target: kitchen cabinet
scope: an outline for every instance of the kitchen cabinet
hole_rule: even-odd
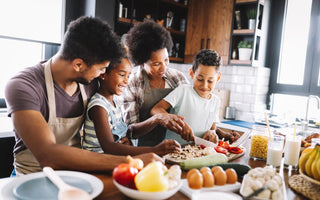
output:
[[[188,14],[186,39],[185,56],[184,63],[191,63],[193,59],[197,52],[201,49],[213,49],[217,51],[221,56],[223,60],[223,64],[226,65],[228,62],[229,55],[230,35],[232,25],[233,9],[234,0],[190,0],[189,5]]]
[[[153,1],[147,0],[118,0],[115,7],[115,15],[116,13],[114,29],[117,34],[121,36],[129,31],[132,26],[136,23],[142,22],[145,18],[151,18],[157,22],[164,25],[171,34],[173,41],[174,45],[170,55],[170,61],[177,62],[183,62],[184,56],[185,40],[186,22],[187,18],[188,10],[187,0],[157,0]]]
[[[236,0],[234,5],[233,24],[231,35],[230,51],[229,56],[229,64],[234,65],[264,66],[265,57],[266,51],[266,44],[267,32],[269,13],[269,0]],[[239,57],[238,45],[240,41],[243,41],[246,40],[252,43],[252,53],[250,59],[246,60],[240,60]],[[255,19],[255,24],[249,24],[249,18]],[[254,17],[250,17],[250,15],[254,15]]]

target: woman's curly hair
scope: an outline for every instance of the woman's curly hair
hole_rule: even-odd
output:
[[[201,64],[207,66],[216,66],[218,70],[219,68],[222,64],[222,59],[218,53],[214,50],[208,49],[203,49],[199,51],[194,58],[192,69],[194,73],[196,71],[200,63]]]
[[[126,42],[129,49],[129,57],[132,62],[136,65],[140,65],[146,62],[150,59],[152,52],[165,48],[170,52],[172,48],[173,44],[171,36],[169,32],[163,27],[157,23],[151,20],[145,20],[144,22],[136,24],[133,28],[130,29],[126,38]]]

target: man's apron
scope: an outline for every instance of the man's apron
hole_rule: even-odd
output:
[[[55,136],[57,144],[80,146],[80,138],[79,131],[82,126],[84,118],[84,113],[80,116],[72,118],[56,118],[56,106],[54,89],[54,85],[51,72],[51,60],[45,63],[45,79],[47,91],[49,111],[49,116],[48,125]],[[42,171],[42,169],[38,162],[29,149],[26,149],[16,154],[14,161],[17,176],[25,174]],[[80,91],[83,99],[84,111],[87,105],[87,96],[83,85],[79,83]]]

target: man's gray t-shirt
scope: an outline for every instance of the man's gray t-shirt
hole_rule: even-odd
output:
[[[44,68],[41,64],[45,62],[43,62],[31,67],[27,68],[22,71],[9,80],[6,86],[5,90],[5,94],[6,102],[8,110],[8,114],[10,117],[13,112],[21,110],[35,110],[40,112],[44,117],[47,122],[49,115],[48,105],[48,101],[45,81],[44,72]],[[83,102],[80,90],[77,91],[73,96],[69,96],[58,84],[54,83],[55,96],[56,104],[56,111],[57,117],[66,118],[70,118],[80,116],[84,111],[83,106]],[[88,100],[97,90],[98,86],[97,81],[93,81],[90,85],[85,85],[85,89]],[[14,130],[16,137],[16,143],[14,149],[15,154],[27,148],[26,147],[23,142],[18,133]]]

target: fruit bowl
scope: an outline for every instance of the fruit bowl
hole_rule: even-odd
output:
[[[318,185],[320,185],[320,181],[316,180],[311,177],[310,177],[302,172],[300,168],[299,171],[302,177],[306,180]]]
[[[180,188],[182,184],[181,181],[178,187],[166,191],[160,192],[145,192],[132,189],[129,188],[122,185],[121,185],[114,180],[113,181],[114,185],[125,195],[128,197],[135,199],[145,200],[149,199],[158,200],[166,199],[174,195]]]

